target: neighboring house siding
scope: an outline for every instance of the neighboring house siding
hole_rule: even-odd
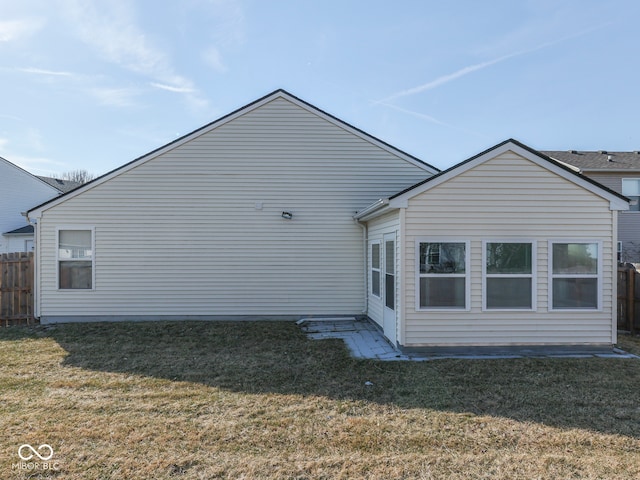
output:
[[[33,247],[33,235],[21,235],[17,236],[5,236],[6,246],[6,252],[17,252],[32,251]]]
[[[618,193],[622,193],[622,183],[621,179],[624,177],[619,173],[607,173],[585,172],[584,176],[588,177],[598,182],[602,185]],[[630,175],[626,174],[624,176],[628,177]],[[637,175],[640,177],[640,174]]]
[[[14,251],[24,251],[24,239],[20,242],[14,242],[9,237],[2,234],[27,225],[27,221],[21,213],[38,204],[57,196],[60,192],[27,172],[5,160],[0,157],[0,253],[5,253]]]
[[[620,260],[624,262],[640,263],[640,212],[636,211],[621,211],[618,220],[618,241],[622,242],[622,250]],[[603,172],[585,172],[584,175],[596,181],[618,193],[622,193],[622,178],[640,178],[640,172],[631,172],[627,173],[613,172],[609,173]]]
[[[428,172],[282,98],[277,98],[181,145],[43,211],[40,226],[40,313],[41,317],[103,316],[266,316],[320,314],[361,314],[364,307],[363,230],[352,219],[353,214],[382,196],[389,195],[429,176]],[[90,291],[56,290],[56,229],[68,226],[95,228],[95,289]],[[293,212],[292,221],[281,218],[282,211]]]
[[[622,250],[620,258],[621,262],[640,263],[640,212],[621,212],[619,216],[618,233],[618,241],[622,242]]]
[[[614,213],[609,209],[609,202],[511,152],[507,152],[459,175],[409,200],[406,216],[404,246],[406,250],[404,303],[405,307],[405,346],[565,344],[611,344],[615,334],[612,329],[614,315],[612,274],[615,251]],[[416,240],[423,237],[470,241],[471,281],[470,311],[416,311]],[[604,273],[602,284],[602,311],[554,312],[548,310],[548,240],[593,240],[602,242]],[[482,311],[482,282],[483,240],[510,240],[536,240],[537,270],[535,284],[537,288],[536,311],[516,312]]]
[[[376,218],[368,222],[369,257],[371,253],[371,244],[377,241],[380,245],[380,252],[384,247],[383,238],[386,233],[397,232],[399,235],[400,226],[399,213],[396,211]],[[381,293],[380,297],[371,294],[372,276],[372,271],[371,264],[369,264],[368,275],[368,316],[382,327],[383,323],[384,279],[382,275],[380,280],[381,288]],[[396,253],[399,249],[399,239],[396,240]],[[396,271],[396,279],[400,278],[400,272]],[[401,265],[396,258],[396,266]],[[381,252],[381,260],[384,256]],[[381,272],[384,271],[381,264]],[[399,289],[396,288],[396,295]],[[396,298],[396,305],[399,303]]]

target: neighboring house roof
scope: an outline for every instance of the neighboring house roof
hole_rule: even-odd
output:
[[[66,193],[82,185],[82,183],[73,181],[60,179],[52,177],[36,176],[40,179],[57,189],[63,193]]]
[[[568,150],[564,151],[542,151],[541,153],[546,155],[556,160],[575,167],[582,171],[640,171],[640,151],[627,152],[599,151],[587,151]]]
[[[33,225],[27,225],[22,227],[21,227],[8,232],[3,233],[3,235],[31,235],[34,233],[34,229]]]
[[[32,178],[39,182],[43,183],[53,188],[59,192],[62,192],[62,190],[45,179],[48,177],[43,177],[37,176],[33,174],[13,163],[2,157],[0,157],[0,163],[16,170],[27,176]]]
[[[343,129],[423,169],[430,174],[438,173],[439,169],[349,124],[282,89],[279,89],[214,121],[138,158],[95,179],[70,192],[36,206],[27,212],[29,214],[34,213],[39,214],[45,207],[49,208],[104,182],[192,140],[276,99],[283,98]]]
[[[517,154],[546,168],[574,183],[579,185],[597,195],[610,201],[611,208],[615,210],[628,210],[628,199],[624,196],[587,177],[583,176],[579,172],[541,152],[535,150],[514,139],[508,139],[458,164],[385,199],[381,199],[356,214],[355,219],[372,218],[379,215],[388,209],[406,207],[409,199],[434,187],[498,155],[510,150]]]

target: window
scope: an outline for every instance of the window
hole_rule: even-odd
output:
[[[550,242],[551,260],[550,270],[551,278],[551,309],[599,309],[600,259],[600,244],[596,242],[572,243]]]
[[[629,211],[640,211],[640,179],[622,179],[622,194],[627,197],[631,200],[630,204]]]
[[[380,243],[371,243],[371,293],[375,296],[380,297],[380,283],[381,279],[380,264]]]
[[[468,260],[467,256],[468,244],[464,242],[418,242],[419,257],[418,274],[419,302],[418,309],[440,308],[447,309],[467,309],[468,280],[467,273],[469,269],[467,264]]]
[[[58,231],[58,283],[59,289],[93,289],[93,230],[67,229],[62,229]]]
[[[395,240],[385,240],[385,306],[390,309],[395,310]]]
[[[501,242],[486,242],[484,263],[485,271],[485,286],[484,305],[485,309],[519,309],[532,310],[534,303],[533,296],[534,288],[533,267],[534,249],[532,243]]]

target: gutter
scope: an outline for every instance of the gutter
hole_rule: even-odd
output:
[[[30,212],[20,212],[26,219],[29,224],[33,226],[34,230],[33,235],[33,252],[34,256],[33,261],[33,289],[32,293],[33,303],[33,318],[39,319],[39,290],[38,288],[39,284],[38,280],[39,276],[39,253],[38,255],[39,247],[39,227],[37,219],[31,219],[28,214]]]
[[[362,219],[368,215],[388,205],[390,201],[388,197],[384,199],[380,199],[358,212],[353,216],[354,220],[358,221]]]
[[[548,157],[554,160],[556,162],[566,167],[575,172],[580,174],[584,173],[583,170],[569,163],[560,160],[554,157]]]
[[[363,309],[361,313],[364,315],[368,314],[368,248],[367,242],[368,238],[368,232],[367,225],[362,223],[355,217],[353,219],[355,224],[359,226],[362,230],[363,258],[363,278],[364,290]]]

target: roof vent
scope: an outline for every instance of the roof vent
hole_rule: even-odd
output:
[[[607,162],[611,162],[613,161],[612,159],[612,155],[608,155],[607,160],[609,161]]]
[[[600,150],[599,152],[598,150],[598,153],[603,154],[607,154],[608,152],[604,150]]]
[[[569,150],[569,153],[573,154],[577,154],[579,152],[576,150]]]
[[[632,153],[636,154],[640,154],[640,151],[637,150]]]

